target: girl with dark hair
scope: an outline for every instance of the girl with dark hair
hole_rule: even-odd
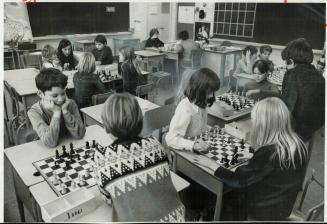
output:
[[[268,62],[264,60],[259,60],[254,63],[252,71],[256,76],[256,83],[246,84],[243,91],[247,91],[245,96],[258,100],[260,100],[264,98],[269,97],[276,96],[277,98],[280,94],[280,92],[278,88],[275,84],[271,83],[267,80],[269,73],[270,68]]]
[[[207,126],[207,106],[211,106],[215,100],[215,92],[220,88],[220,81],[217,74],[208,68],[201,68],[194,73],[191,78],[184,92],[185,97],[178,105],[170,124],[169,131],[166,136],[167,145],[173,148],[191,151],[199,151],[206,150],[209,146],[202,141],[198,140],[196,141],[188,140],[188,137],[193,137],[198,135],[205,131]]]
[[[157,28],[153,28],[150,30],[149,37],[146,41],[145,47],[156,47],[154,48],[163,47],[164,45],[164,43],[158,38],[159,36],[159,30]]]
[[[314,132],[321,128],[324,124],[325,106],[325,79],[313,65],[311,64],[313,60],[313,52],[311,47],[307,40],[303,38],[299,38],[288,43],[281,54],[286,63],[287,70],[284,76],[282,87],[282,98],[293,116],[294,120],[294,127],[296,132],[301,136],[304,141],[308,141],[313,136]]]
[[[74,70],[76,65],[78,64],[78,60],[74,57],[73,52],[72,45],[70,41],[66,39],[62,39],[59,44],[57,50],[57,57],[61,66],[63,69],[64,70]]]

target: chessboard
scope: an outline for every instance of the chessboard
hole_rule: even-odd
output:
[[[102,71],[97,71],[96,74],[98,75],[102,82],[106,82],[122,79],[122,78],[118,73],[116,70],[115,72],[108,70],[100,70]]]
[[[272,74],[268,76],[267,80],[272,83],[277,85],[282,86],[282,84],[286,70],[287,69],[278,68],[274,70]]]
[[[217,96],[216,95],[216,100],[219,101],[224,102],[228,105],[232,106],[235,112],[242,112],[247,110],[251,110],[255,103],[255,100],[248,98],[244,96],[245,94],[240,92],[236,93],[237,92],[228,92],[221,95]]]
[[[83,187],[89,188],[97,184],[96,182],[93,164],[93,158],[96,147],[102,147],[93,140],[92,145],[87,140],[85,146],[76,148],[70,142],[70,150],[68,153],[65,145],[62,146],[61,152],[60,154],[58,149],[57,149],[54,156],[38,161],[34,162],[33,164],[38,171],[43,177],[58,196],[61,196]]]
[[[239,159],[240,155],[246,155],[254,153],[254,149],[247,143],[243,140],[237,138],[227,133],[221,128],[216,126],[199,135],[191,139],[196,141],[196,140],[200,139],[206,142],[211,146],[208,151],[199,153],[213,160],[223,167],[227,169],[232,169],[246,162],[248,160]]]

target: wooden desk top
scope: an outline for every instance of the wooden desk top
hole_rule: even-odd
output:
[[[112,222],[112,207],[105,203],[101,196],[101,194],[98,189],[97,184],[89,189],[95,197],[96,201],[96,209],[92,212],[83,216],[73,222]],[[30,190],[37,203],[41,206],[54,200],[58,197],[57,196],[50,187],[46,181],[44,181],[31,187],[30,186]],[[185,180],[174,173],[170,171],[172,181],[175,187],[178,192],[188,187],[191,184]],[[41,210],[42,216],[43,218],[43,210]]]
[[[17,81],[30,80],[34,80],[36,76],[39,72],[39,70],[35,68],[27,68],[25,69],[20,69],[8,70],[4,71],[4,80],[8,82],[10,85],[10,82],[15,81],[13,82]]]
[[[24,144],[19,145],[5,149],[5,154],[12,165],[19,175],[26,186],[31,186],[37,183],[44,181],[42,176],[35,177],[33,174],[36,170],[32,163],[39,160],[55,155],[55,150],[65,144],[68,145],[71,141],[75,145],[84,145],[86,141],[96,139],[100,145],[104,145],[111,144],[112,140],[102,127],[95,125],[86,128],[86,133],[84,137],[78,140],[70,138],[60,139],[60,142],[57,147],[53,148],[49,148],[42,144],[40,140]]]
[[[103,105],[105,104],[101,104],[93,106],[90,107],[82,108],[81,111],[90,117],[98,122],[98,123],[103,124],[101,117],[102,109],[103,111]],[[146,111],[154,109],[160,107],[160,106],[151,102],[147,100],[141,99],[143,98],[136,97],[137,100],[141,108],[143,114],[143,116]]]
[[[159,53],[151,51],[145,50],[141,50],[139,51],[135,51],[135,54],[140,56],[143,57],[154,57],[161,56],[165,55],[163,53]]]

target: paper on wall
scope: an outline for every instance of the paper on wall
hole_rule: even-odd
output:
[[[189,23],[193,24],[194,22],[194,6],[179,6],[178,13],[178,22],[181,23]]]

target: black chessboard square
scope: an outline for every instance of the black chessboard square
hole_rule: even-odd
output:
[[[82,148],[78,148],[80,149],[76,149],[75,152],[79,154],[80,153],[84,151]]]
[[[65,185],[68,187],[70,187],[72,183],[72,181],[68,181],[64,183],[66,184]]]
[[[78,177],[78,173],[74,173],[70,175],[69,175],[72,179],[76,179]]]
[[[51,166],[52,171],[53,170],[56,170],[61,168],[60,165],[56,166],[55,165]]]
[[[75,168],[74,169],[78,172],[80,171],[83,170],[83,167],[79,166]]]
[[[62,168],[66,171],[67,171],[73,168],[70,166],[68,167],[66,166]]]
[[[48,172],[50,173],[46,173],[47,178],[48,177],[51,177],[53,174],[53,172]]]
[[[49,163],[54,162],[54,159],[52,158],[48,158],[50,159],[46,159],[45,162],[45,163]]]
[[[47,164],[40,166],[40,170],[41,168],[42,170],[48,168],[49,168],[48,164]]]
[[[64,178],[65,177],[65,173],[59,173],[58,176],[60,178]]]
[[[88,163],[86,160],[82,160],[84,161],[80,161],[79,164],[83,166],[84,165]]]

